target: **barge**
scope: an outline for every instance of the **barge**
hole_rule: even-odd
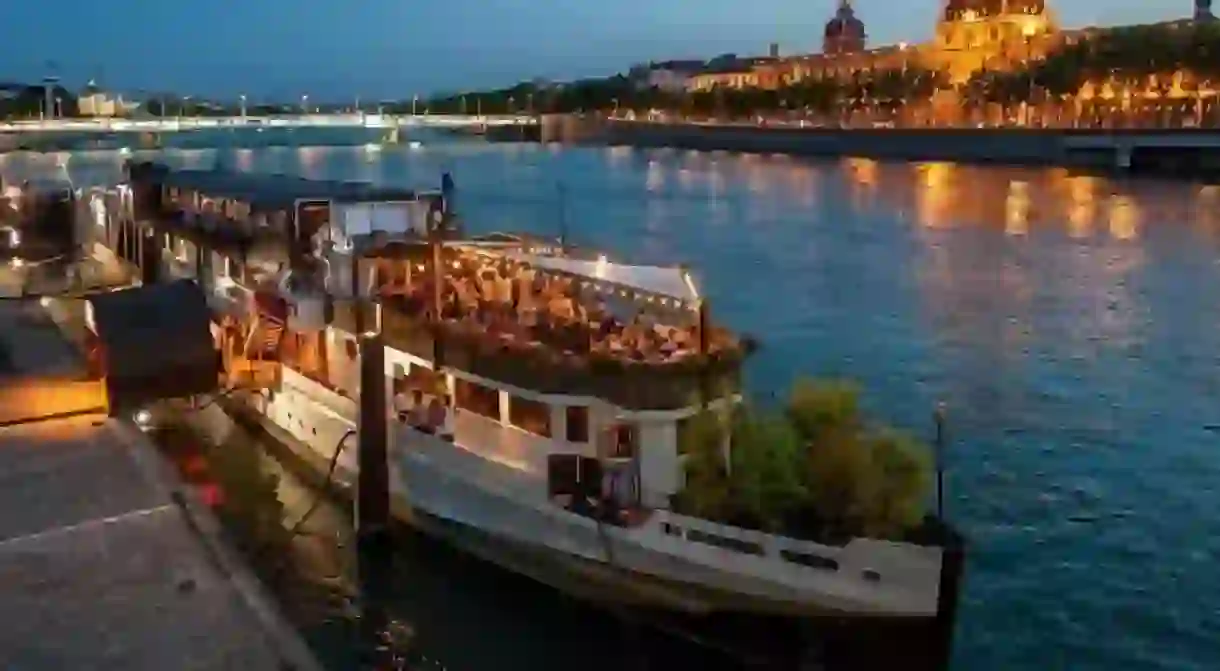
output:
[[[513,234],[467,235],[454,212],[451,179],[438,191],[418,192],[347,182],[316,182],[288,176],[190,170],[145,164],[130,166],[128,183],[100,198],[99,235],[110,249],[141,268],[145,283],[190,278],[204,289],[214,313],[213,331],[227,371],[229,407],[261,423],[309,464],[332,466],[339,485],[355,483],[362,347],[384,347],[385,418],[394,515],[482,558],[584,598],[740,632],[750,623],[783,623],[831,640],[876,647],[879,640],[921,649],[910,654],[930,661],[915,668],[947,667],[963,560],[962,539],[937,519],[919,540],[857,537],[817,541],[734,526],[680,512],[673,506],[685,483],[684,433],[705,413],[729,413],[740,400],[740,373],[750,342],[712,323],[709,306],[687,268],[628,265],[554,241]]]

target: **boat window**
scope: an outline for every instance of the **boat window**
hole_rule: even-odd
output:
[[[781,557],[786,561],[808,567],[836,571],[840,568],[838,562],[832,559],[813,554],[784,549],[780,553]]]
[[[587,406],[568,406],[566,409],[566,440],[573,443],[589,443],[589,410]]]
[[[608,447],[607,457],[617,459],[625,459],[634,458],[638,449],[638,427],[631,423],[619,423],[611,428],[610,437],[610,443]]]
[[[511,396],[509,402],[509,421],[513,426],[543,437],[551,438],[550,408],[547,404],[536,401],[515,396]]]
[[[689,529],[686,538],[691,541],[709,545],[732,551],[755,555],[764,555],[763,549],[759,544],[749,541],[709,533],[695,529]]]
[[[455,398],[457,407],[500,422],[499,391],[459,379],[455,383]]]

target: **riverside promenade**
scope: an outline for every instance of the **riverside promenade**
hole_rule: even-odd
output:
[[[1220,173],[1220,129],[1186,128],[1138,128],[1122,129],[991,127],[843,128],[739,123],[673,122],[587,118],[570,122],[563,139],[570,142],[600,145],[791,155],[813,157],[855,157],[902,161],[944,161],[1069,167],[1102,170],[1191,175]]]
[[[47,413],[27,407],[30,395],[22,391],[57,380],[85,387],[74,348],[64,342],[55,324],[36,301],[0,300],[0,347],[5,351],[0,372],[0,579],[0,668],[21,670],[82,669],[135,671],[172,669],[276,671],[320,669],[304,642],[281,618],[276,605],[227,544],[214,516],[187,490],[145,435],[129,423],[104,416],[103,408],[79,401],[68,418],[30,420],[29,416]]]

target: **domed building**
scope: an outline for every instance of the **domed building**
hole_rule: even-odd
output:
[[[937,24],[934,51],[938,66],[948,72],[952,80],[961,82],[980,69],[1004,69],[1040,56],[1053,45],[1057,27],[1053,13],[1047,8],[1045,0],[946,0]]]
[[[867,38],[864,23],[856,17],[854,10],[849,0],[841,0],[835,16],[825,26],[823,45],[823,55],[838,55],[865,51]]]

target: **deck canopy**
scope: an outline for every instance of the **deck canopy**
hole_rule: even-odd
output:
[[[502,253],[506,259],[542,270],[612,285],[622,289],[676,299],[689,304],[697,303],[700,297],[687,271],[680,267],[620,264],[608,261],[605,257],[589,260],[558,256],[550,256],[513,251]]]

